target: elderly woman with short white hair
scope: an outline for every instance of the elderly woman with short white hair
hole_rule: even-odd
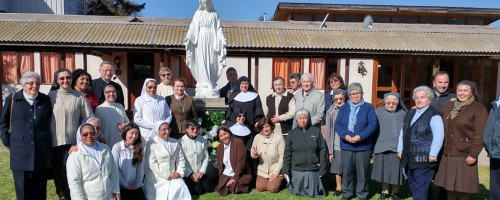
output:
[[[430,105],[434,95],[433,91],[427,86],[419,86],[413,90],[413,98],[417,108],[409,111],[405,116],[403,126],[401,130],[397,149],[398,155],[401,159],[401,166],[404,170],[413,199],[418,200],[424,200],[428,198],[428,188],[434,176],[437,163],[437,156],[443,144],[444,136],[444,128],[442,118],[437,110]]]
[[[334,128],[341,140],[340,140],[343,180],[342,181],[342,197],[348,199],[354,196],[356,190],[356,196],[361,199],[367,199],[369,194],[368,185],[368,170],[370,163],[371,152],[375,135],[375,131],[377,127],[377,117],[373,106],[363,100],[363,89],[360,83],[351,83],[348,87],[348,93],[349,99],[346,105],[342,106],[339,111]],[[354,189],[354,174],[356,174],[356,188]]]

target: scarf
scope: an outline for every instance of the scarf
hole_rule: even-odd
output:
[[[357,113],[358,113],[361,106],[365,103],[363,99],[357,104],[353,104],[351,100],[348,100],[348,103],[350,107],[349,121],[348,125],[348,129],[350,132],[354,132],[354,126],[356,125],[357,117]]]
[[[458,100],[454,102],[454,106],[449,115],[451,119],[453,119],[463,110],[474,101],[474,96],[470,96],[472,97],[463,102],[459,102]]]

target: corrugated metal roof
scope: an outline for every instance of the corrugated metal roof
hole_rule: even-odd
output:
[[[309,22],[263,22],[223,21],[223,30],[227,40],[228,48],[234,50],[250,50],[282,51],[286,50],[303,51],[321,50],[336,51],[370,51],[415,52],[493,54],[500,54],[500,28],[491,26],[435,25],[374,24],[374,29],[370,30],[361,29],[361,23],[327,23],[327,28],[319,28],[319,23]],[[89,17],[90,21],[85,22],[86,16],[65,16],[0,14],[0,46],[34,46],[113,48],[150,48],[154,49],[165,48],[183,49],[183,40],[191,20],[185,19],[140,18],[144,23],[128,22],[131,17]]]

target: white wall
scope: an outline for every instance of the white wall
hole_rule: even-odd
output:
[[[363,99],[367,102],[371,103],[373,87],[372,85],[373,81],[373,66],[374,64],[373,59],[366,59],[352,58],[350,59],[349,70],[349,83],[352,83],[357,82],[361,84],[363,88],[364,96],[363,94]],[[364,63],[364,67],[365,67],[368,73],[364,76],[358,73],[358,65],[361,61]],[[342,70],[340,71],[344,71],[346,70]],[[342,62],[345,63],[345,61]],[[346,65],[341,65],[344,66]]]

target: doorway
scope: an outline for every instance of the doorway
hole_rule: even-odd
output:
[[[130,105],[129,103],[130,110],[133,110],[133,106],[136,98],[140,96],[141,94],[143,84],[146,78],[154,78],[154,53],[128,53],[128,78],[128,83],[129,99]]]

